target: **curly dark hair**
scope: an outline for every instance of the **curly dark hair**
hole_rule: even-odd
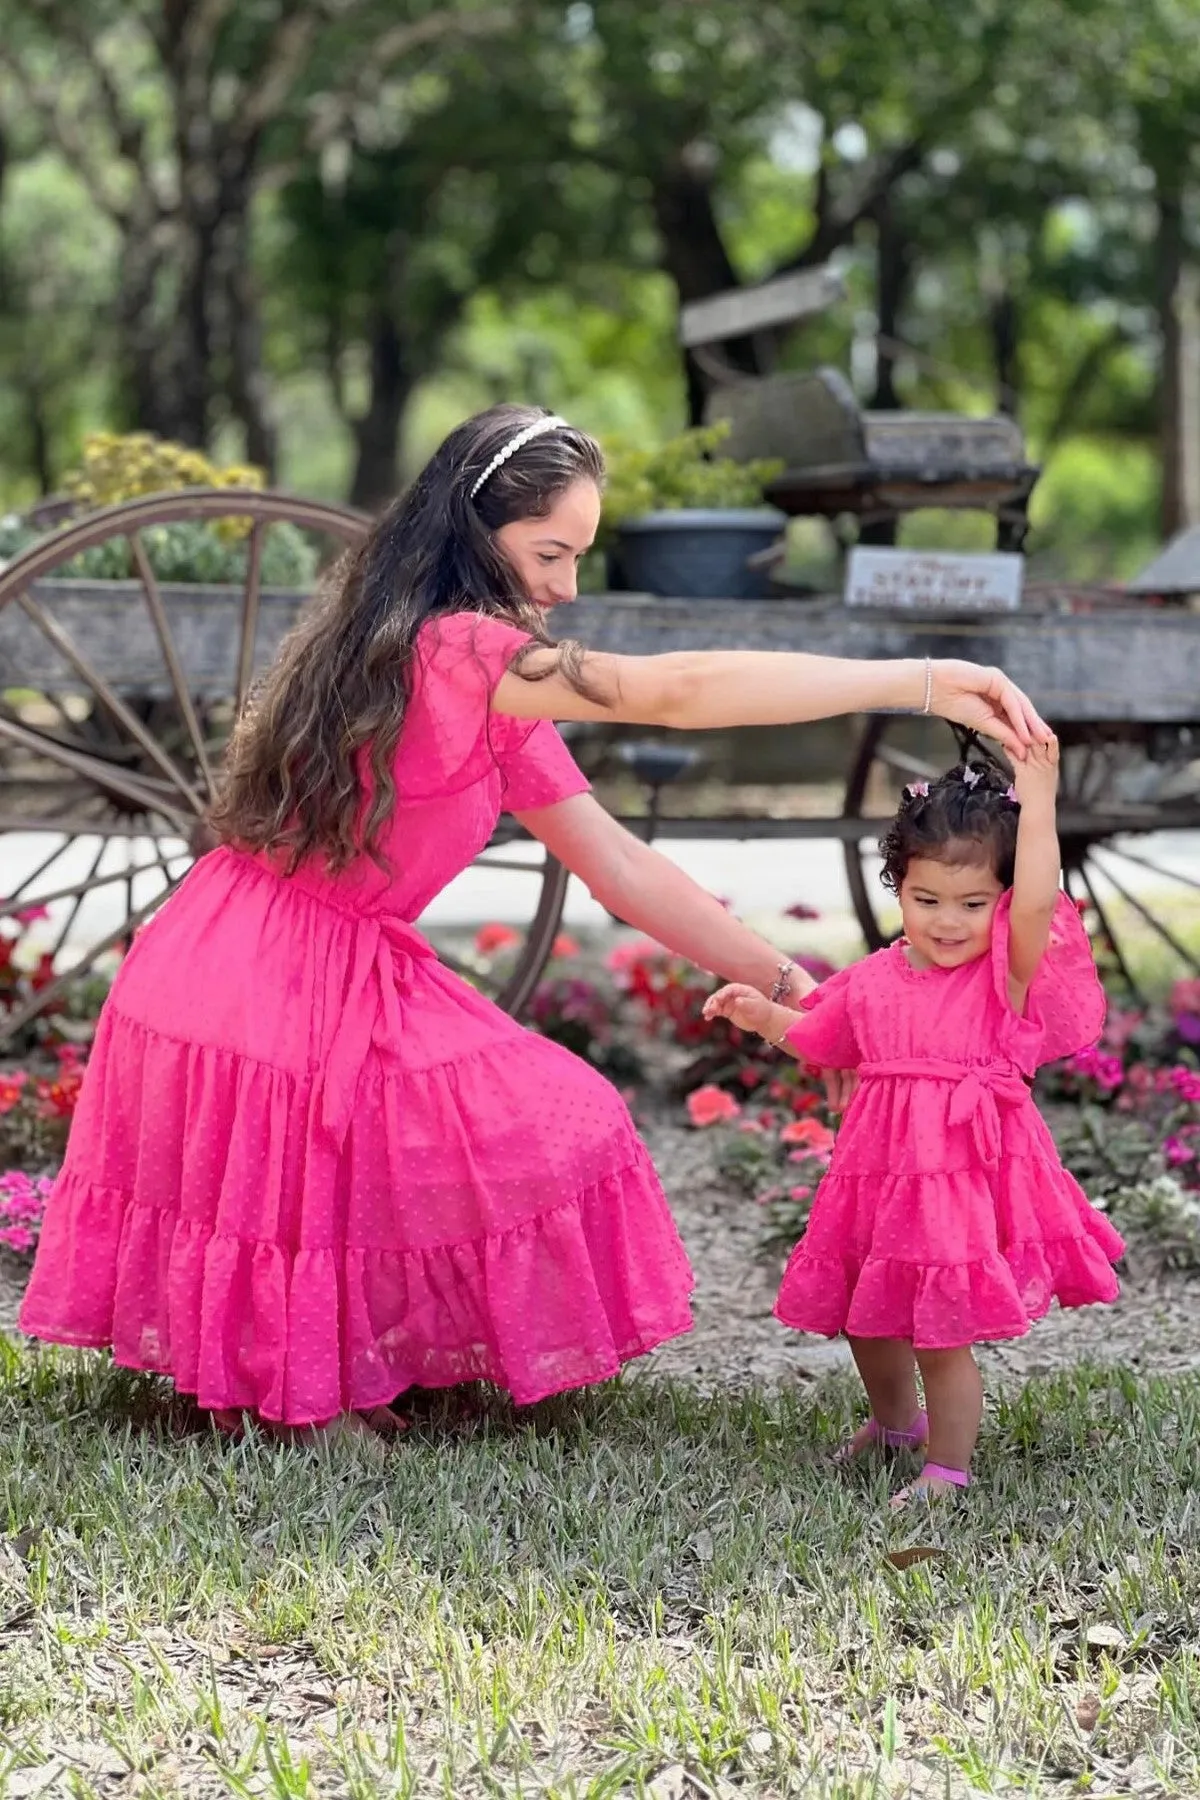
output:
[[[981,748],[967,750],[963,759],[938,779],[906,789],[895,819],[879,844],[884,866],[879,877],[885,888],[898,895],[912,859],[920,857],[956,865],[987,864],[1005,889],[1013,884],[1019,806],[1012,795],[1010,774]]]
[[[359,549],[343,559],[286,640],[236,725],[226,756],[222,784],[208,820],[219,839],[249,850],[281,850],[291,871],[313,853],[322,854],[335,874],[363,851],[386,868],[378,843],[396,796],[392,766],[406,711],[418,632],[431,618],[466,610],[494,615],[526,630],[537,643],[549,644],[543,617],[494,543],[494,532],[515,519],[546,516],[562,493],[582,479],[603,487],[604,465],[600,447],[584,433],[566,426],[537,436],[497,469],[476,496],[471,490],[497,453],[520,432],[548,415],[540,408],[500,404],[466,421],[450,434],[409,488],[384,514]],[[588,693],[580,645],[557,643],[557,667],[571,684]],[[360,831],[359,753],[367,747],[374,793]]]

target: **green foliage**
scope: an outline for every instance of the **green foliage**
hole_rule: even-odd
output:
[[[608,479],[603,512],[609,530],[623,520],[659,510],[749,508],[763,505],[763,486],[783,469],[780,461],[760,460],[742,463],[714,454],[728,434],[728,424],[721,422],[711,426],[686,430],[657,448],[615,446],[608,451]]]
[[[162,582],[242,585],[247,571],[247,546],[244,538],[225,538],[212,522],[183,521],[144,528],[140,535],[152,568]],[[315,578],[319,562],[317,551],[299,528],[287,521],[269,525],[264,538],[260,570],[262,586],[306,590]],[[124,538],[114,538],[80,553],[63,566],[62,575],[84,579],[128,579],[135,575],[128,544]]]

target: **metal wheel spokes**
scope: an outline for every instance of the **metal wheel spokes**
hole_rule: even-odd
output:
[[[1060,778],[1060,835],[1067,889],[1088,905],[1094,918],[1097,950],[1133,1003],[1143,1007],[1175,979],[1200,972],[1200,938],[1188,894],[1200,888],[1200,860],[1192,872],[1171,866],[1171,855],[1187,855],[1188,835],[1200,829],[1200,748],[1188,727],[1157,728],[1073,727],[1063,733]],[[1132,848],[1129,840],[1164,834],[1167,860]]]
[[[529,1001],[558,935],[569,878],[568,871],[535,842],[510,835],[506,824],[491,846],[440,895],[418,922],[444,963],[511,1014],[520,1014]]]
[[[0,1013],[0,1049],[41,1015],[63,1005],[73,988],[112,952],[122,949],[207,845],[202,824],[226,738],[255,673],[268,662],[328,563],[360,538],[369,521],[353,510],[254,491],[227,489],[157,494],[89,516],[35,546],[0,572],[0,863],[0,922],[43,905],[52,917],[36,926],[38,948],[54,963],[55,979]],[[155,566],[170,544],[161,528],[184,524],[209,526],[208,549],[225,578],[206,586],[169,581]],[[100,551],[105,579],[89,579],[87,554]],[[123,563],[126,579],[107,578]]]

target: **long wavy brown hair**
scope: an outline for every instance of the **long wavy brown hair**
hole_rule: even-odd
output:
[[[581,478],[603,485],[603,456],[592,438],[572,428],[556,428],[536,438],[503,463],[472,500],[470,490],[496,454],[522,430],[546,415],[541,409],[501,404],[468,420],[449,435],[404,495],[384,514],[360,548],[343,559],[286,640],[235,726],[209,822],[219,839],[244,849],[282,853],[289,873],[316,854],[336,873],[364,852],[386,869],[379,838],[397,799],[392,767],[411,692],[416,635],[431,618],[464,610],[493,614],[526,629],[537,643],[548,644],[543,617],[494,543],[494,532],[516,519],[546,516],[562,493]],[[573,685],[586,689],[579,645],[557,644],[557,665]],[[360,751],[367,748],[373,800],[363,821]]]

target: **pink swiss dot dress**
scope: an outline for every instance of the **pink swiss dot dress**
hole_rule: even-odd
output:
[[[265,1418],[299,1425],[388,1402],[406,1387],[487,1378],[524,1402],[614,1375],[623,1361],[690,1327],[690,1270],[653,1167],[613,1086],[577,1057],[518,1025],[441,964],[412,921],[488,842],[500,811],[531,812],[585,791],[588,785],[551,723],[519,721],[490,711],[493,688],[528,636],[498,620],[457,613],[423,628],[395,771],[399,797],[384,841],[391,881],[367,858],[333,879],[314,866],[286,879],[265,859],[222,848],[205,857],[135,941],[102,1013],[62,1173],[53,1194],[20,1324],[32,1336],[80,1346],[111,1346],[118,1363],[166,1374],[208,1409],[252,1409]]]
[[[830,978],[802,1002],[807,1015],[787,1036],[805,1059],[823,1066],[859,1069],[860,1086],[845,1116],[830,1167],[815,1199],[807,1232],[790,1259],[774,1311],[784,1324],[813,1334],[908,1338],[919,1348],[947,1348],[1022,1335],[1057,1300],[1064,1308],[1115,1300],[1120,1290],[1111,1265],[1123,1255],[1122,1239],[1063,1167],[1026,1083],[1037,1068],[1095,1042],[1104,1023],[1105,999],[1082,922],[1067,896],[1059,898],[1048,949],[1019,1016],[1008,1001],[1009,894],[1004,895],[994,916],[991,952],[960,968],[915,970],[899,942]]]

